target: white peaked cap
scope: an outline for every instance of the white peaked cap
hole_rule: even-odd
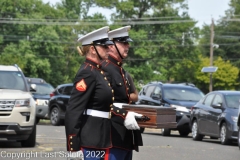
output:
[[[131,26],[127,26],[123,27],[113,30],[109,32],[108,33],[109,39],[112,40],[113,38],[128,37],[129,35],[129,33],[128,33],[131,28]]]
[[[94,41],[96,41],[104,39],[108,39],[109,26],[104,26],[106,27],[103,27],[99,29],[93,31],[83,36],[78,39],[78,42],[82,43],[82,45],[86,45],[93,44]]]

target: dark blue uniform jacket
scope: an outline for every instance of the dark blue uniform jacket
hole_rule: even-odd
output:
[[[102,69],[105,71],[109,81],[114,91],[114,102],[117,103],[128,103],[128,104],[132,103],[129,98],[130,94],[134,92],[134,87],[130,86],[129,82],[127,78],[125,70],[122,67],[122,63],[111,56],[107,57],[109,59],[102,62]],[[111,128],[112,134],[112,142],[114,147],[116,147],[124,149],[131,150],[136,149],[134,150],[138,151],[138,146],[142,146],[143,145],[142,141],[141,132],[138,130],[133,131],[131,130],[127,130],[125,126],[124,125],[124,117],[119,116],[119,114],[122,114],[127,115],[127,111],[123,110],[125,109],[120,109],[116,107],[113,107],[111,111],[112,115],[111,117],[112,129]]]
[[[80,68],[76,76],[74,81],[74,85],[68,106],[66,110],[65,121],[65,126],[67,142],[67,151],[78,151],[82,147],[94,148],[99,149],[110,148],[112,147],[111,134],[111,123],[109,118],[104,118],[91,116],[82,114],[88,109],[92,109],[106,112],[110,112],[114,100],[113,95],[113,91],[105,75],[104,71],[101,70],[101,65],[96,63],[89,59],[88,58]]]

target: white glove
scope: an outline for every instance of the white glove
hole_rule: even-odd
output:
[[[135,118],[135,116],[141,116],[143,115],[133,112],[128,112],[126,118],[125,116],[124,125],[125,127],[130,130],[140,130],[140,127],[139,127],[137,122]]]

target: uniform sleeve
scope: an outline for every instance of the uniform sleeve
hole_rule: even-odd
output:
[[[131,76],[128,72],[126,72],[126,76],[128,80],[129,84],[130,94],[129,96],[131,105],[132,104],[135,104],[136,101],[138,101],[138,92],[134,84],[133,80]]]
[[[83,114],[84,110],[85,110],[89,101],[90,97],[94,90],[95,86],[95,81],[96,79],[93,72],[84,69],[80,71],[77,75],[75,79],[73,88],[72,93],[70,97],[68,105],[66,109],[65,122],[65,127],[67,143],[67,151],[76,151],[80,150],[80,135],[79,137],[80,131],[80,119]]]
[[[136,87],[135,86],[132,78],[128,72],[126,72],[126,76],[129,82],[130,88],[130,93],[134,93],[136,89]]]

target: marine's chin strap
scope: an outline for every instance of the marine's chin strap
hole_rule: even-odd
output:
[[[120,53],[117,46],[116,45],[115,41],[113,41],[115,47],[121,59],[124,59]]]
[[[95,45],[93,45],[99,58],[101,60],[103,60],[99,53],[98,52],[97,47],[96,49]]]

